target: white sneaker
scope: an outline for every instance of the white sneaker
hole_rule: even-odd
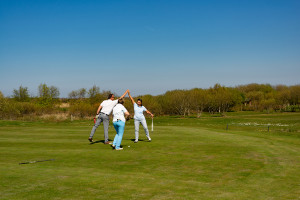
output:
[[[139,140],[135,140],[134,143],[137,143],[138,141]]]
[[[118,148],[120,149],[115,149],[118,150],[123,150],[123,148]]]
[[[151,142],[151,138],[149,136],[148,141]]]

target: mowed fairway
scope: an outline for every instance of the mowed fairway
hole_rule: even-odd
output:
[[[229,130],[201,125],[203,119],[169,119],[172,123],[168,125],[167,118],[155,120],[155,132],[151,135],[153,142],[147,142],[143,129],[140,129],[140,139],[146,140],[133,144],[134,134],[133,120],[129,122],[126,127],[122,143],[124,151],[114,151],[109,145],[105,145],[101,142],[90,144],[87,139],[92,127],[91,122],[83,121],[52,123],[11,121],[0,121],[0,168],[1,172],[0,199],[129,199],[261,199],[300,199],[300,140],[299,133],[292,135],[266,133],[248,130]],[[103,140],[103,129],[102,124],[96,132],[94,140]],[[47,159],[56,160],[29,164],[19,165],[20,162]],[[111,125],[109,135],[112,140],[115,132]],[[192,126],[193,120],[201,124]]]

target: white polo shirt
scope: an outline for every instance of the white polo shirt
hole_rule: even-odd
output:
[[[110,115],[110,114],[115,106],[118,104],[118,100],[111,101],[113,100],[109,99],[108,100],[104,100],[100,105],[102,106],[102,108],[100,112],[104,113],[108,115]]]
[[[113,109],[113,122],[117,122],[115,121],[120,120],[124,122],[126,121],[124,115],[124,113],[128,112],[126,108],[121,104],[117,104]]]

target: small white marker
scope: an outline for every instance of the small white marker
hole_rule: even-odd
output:
[[[130,147],[129,145],[128,147]]]

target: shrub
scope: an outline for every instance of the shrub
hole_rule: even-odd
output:
[[[82,101],[78,101],[76,102],[70,106],[70,114],[73,114],[71,115],[79,117],[81,118],[94,115],[96,114],[97,107],[100,105],[96,104],[92,105],[86,102]]]

